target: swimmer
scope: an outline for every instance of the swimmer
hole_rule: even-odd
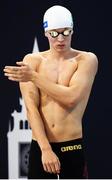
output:
[[[72,14],[67,8],[59,5],[55,5],[46,10],[43,19],[43,23],[45,35],[49,43],[49,49],[45,51],[29,54],[24,57],[23,61],[17,62],[17,66],[6,66],[4,69],[4,73],[8,78],[10,80],[19,82],[20,88],[25,104],[27,112],[27,117],[32,130],[32,140],[30,149],[28,177],[30,179],[59,179],[85,178],[84,173],[86,161],[83,145],[82,120],[89,98],[98,67],[98,60],[96,56],[93,52],[89,52],[73,49],[71,46],[72,35],[74,31],[74,26]]]

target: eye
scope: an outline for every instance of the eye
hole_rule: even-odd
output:
[[[71,32],[71,30],[65,30],[63,33],[64,36],[69,36],[69,35]]]
[[[50,31],[50,35],[53,37],[57,37],[58,36],[58,32],[56,31]]]

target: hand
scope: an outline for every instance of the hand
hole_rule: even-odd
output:
[[[8,77],[9,80],[20,82],[27,82],[32,80],[33,73],[35,73],[35,71],[33,69],[32,70],[28,64],[21,62],[17,62],[16,64],[20,66],[5,66],[4,70],[5,74],[4,75]]]
[[[43,167],[45,171],[50,173],[59,174],[60,172],[60,162],[56,154],[51,150],[45,150],[43,151],[42,152],[42,161]]]

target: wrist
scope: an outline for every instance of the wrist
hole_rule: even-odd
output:
[[[31,81],[34,83],[36,79],[37,75],[37,72],[33,71],[32,72]]]
[[[42,152],[51,151],[52,151],[52,149],[50,145],[48,146],[40,147]]]

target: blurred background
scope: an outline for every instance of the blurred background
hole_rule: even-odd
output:
[[[112,81],[111,79],[112,69],[112,12],[110,2],[109,0],[104,1],[88,0],[36,0],[5,0],[0,2],[0,79],[0,179],[15,178],[25,178],[27,173],[29,145],[30,145],[30,135],[31,131],[26,122],[24,107],[18,85],[18,83],[7,80],[3,74],[3,69],[5,65],[15,65],[16,61],[21,61],[25,55],[34,51],[34,44],[37,43],[37,51],[43,51],[49,48],[47,40],[44,35],[42,20],[44,12],[51,6],[58,4],[67,7],[72,12],[74,21],[74,31],[72,43],[72,47],[81,50],[94,52],[97,55],[99,63],[99,67],[88,104],[83,119],[83,125],[84,141],[86,149],[86,153],[89,177],[91,179],[107,179],[112,178],[112,126]],[[14,130],[17,125],[17,129],[16,134]],[[11,158],[15,157],[15,161]],[[18,138],[22,135],[21,139]],[[12,133],[14,134],[10,135],[7,135]]]

